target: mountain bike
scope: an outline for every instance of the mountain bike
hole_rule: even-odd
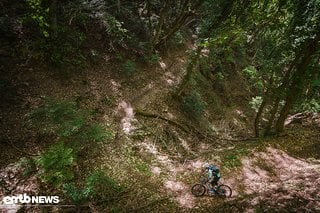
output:
[[[224,198],[228,198],[232,196],[232,189],[228,185],[222,184],[218,184],[214,186],[210,183],[208,179],[204,180],[203,178],[199,183],[194,184],[191,189],[192,194],[197,197],[203,196],[206,193],[206,191],[209,196],[216,196]]]

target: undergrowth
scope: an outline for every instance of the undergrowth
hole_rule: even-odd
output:
[[[112,196],[113,191],[121,191],[118,185],[113,179],[102,172],[96,172],[87,178],[84,189],[77,189],[75,186],[78,181],[74,178],[77,176],[75,168],[77,164],[77,157],[79,152],[86,147],[90,147],[92,143],[106,142],[113,138],[113,132],[107,129],[100,124],[92,121],[92,116],[88,112],[78,109],[75,103],[62,101],[47,100],[44,105],[34,110],[30,114],[30,125],[37,128],[43,133],[49,133],[55,135],[55,142],[43,153],[35,159],[36,164],[39,168],[38,175],[43,182],[50,184],[58,189],[63,190],[72,202],[79,203],[95,196]],[[108,189],[104,187],[109,187]]]

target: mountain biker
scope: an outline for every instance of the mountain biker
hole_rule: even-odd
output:
[[[221,176],[220,172],[218,167],[214,165],[205,165],[205,169],[208,170],[208,176],[209,182],[210,182],[212,186],[217,186],[218,184],[218,182]]]

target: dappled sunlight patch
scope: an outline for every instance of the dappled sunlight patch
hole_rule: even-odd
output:
[[[166,181],[164,185],[165,185],[166,188],[174,192],[182,191],[182,190],[186,188],[184,184],[184,183],[177,181],[167,180],[169,181]]]
[[[118,108],[119,113],[122,115],[121,123],[122,125],[122,130],[125,132],[123,133],[129,134],[133,129],[134,131],[134,125],[133,127],[132,123],[134,120],[134,114],[133,109],[130,103],[123,101],[119,103]]]
[[[245,183],[246,187],[246,192],[249,193],[260,192],[264,190],[265,190],[265,185],[260,183],[269,182],[270,178],[270,177],[267,172],[258,167],[254,166],[252,162],[248,159],[244,159],[242,160],[243,170],[243,179]]]
[[[191,149],[187,141],[179,137],[179,139],[183,148],[188,151],[189,151],[190,153]]]
[[[195,160],[197,161],[191,161],[187,166],[187,168],[194,169],[200,169],[204,167],[202,166],[206,163],[200,160]]]
[[[112,91],[114,92],[112,93],[117,93],[115,94],[119,93],[119,90],[121,86],[120,83],[116,82],[115,80],[111,79],[110,82]]]
[[[193,195],[191,193],[187,192],[188,193],[182,193],[177,197],[176,198],[177,202],[183,207],[189,208],[190,209],[194,207],[195,205],[195,199]]]
[[[36,177],[33,175],[28,177],[24,177],[23,174],[25,170],[20,164],[21,163],[13,163],[0,170],[0,206],[0,212],[16,212],[23,206],[15,204],[11,205],[2,205],[2,198],[6,196],[12,196],[27,193],[25,194],[32,195],[36,195],[39,190],[39,184]]]
[[[161,168],[157,167],[152,167],[151,169],[151,173],[152,173],[157,176],[159,176],[161,173]]]
[[[303,211],[307,209],[320,210],[320,164],[313,164],[301,159],[295,158],[280,150],[268,147],[265,152],[257,152],[250,158],[243,158],[242,163],[243,167],[240,174],[243,183],[244,191],[248,194],[256,195],[250,201],[251,205],[262,205],[272,208],[286,208],[286,206],[295,206],[295,209]]]
[[[169,86],[173,86],[178,84],[179,83],[179,79],[175,78],[177,77],[175,76],[170,72],[165,72],[163,77],[165,81]]]
[[[178,181],[177,178],[178,176],[183,175],[190,173],[190,174],[201,169],[205,162],[199,159],[195,160],[185,161],[181,163],[171,159],[169,155],[160,152],[155,144],[147,141],[142,142],[138,145],[142,148],[142,150],[153,154],[156,160],[155,164],[160,165],[151,167],[151,173],[156,176],[158,176],[163,173],[167,174],[166,178],[163,183],[165,188],[167,192],[173,195],[174,199],[181,207],[186,208],[193,208],[196,204],[195,197],[191,194],[190,190],[190,186],[181,181]]]
[[[166,181],[164,185],[170,191],[174,193],[177,193],[175,197],[175,199],[180,205],[181,206],[187,208],[193,208],[195,205],[195,200],[194,196],[191,195],[189,187],[187,186],[183,183],[179,181],[175,181],[169,180],[170,181]]]
[[[165,70],[167,69],[167,65],[164,63],[166,62],[160,61],[159,60],[159,64],[162,69]]]

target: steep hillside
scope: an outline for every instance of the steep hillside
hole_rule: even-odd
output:
[[[250,209],[269,208],[305,210],[302,206],[315,211],[319,209],[317,189],[319,169],[318,163],[292,157],[282,150],[289,141],[301,140],[295,137],[283,139],[279,148],[277,140],[241,141],[243,137],[251,134],[252,110],[247,106],[248,92],[239,90],[239,80],[242,75],[229,77],[220,82],[224,94],[230,92],[228,97],[221,95],[221,89],[207,90],[209,82],[199,76],[195,84],[197,89],[207,103],[213,98],[217,105],[209,104],[214,108],[206,107],[205,115],[198,120],[190,119],[174,94],[184,73],[187,55],[184,48],[162,57],[158,64],[146,67],[139,66],[134,74],[128,77],[113,71],[120,66],[116,63],[109,62],[80,73],[68,81],[60,79],[58,74],[43,70],[43,68],[16,71],[14,80],[10,81],[10,91],[16,90],[16,96],[9,96],[18,101],[2,111],[4,137],[12,141],[1,145],[6,152],[1,152],[2,196],[9,191],[16,194],[26,192],[36,194],[45,192],[50,193],[57,193],[63,197],[60,191],[48,188],[36,178],[35,174],[24,176],[19,175],[26,169],[23,163],[17,163],[26,153],[39,154],[56,140],[55,136],[42,133],[28,126],[28,113],[45,103],[48,99],[73,101],[79,109],[92,111],[94,119],[113,132],[115,136],[108,142],[87,145],[78,155],[77,176],[79,183],[91,172],[98,169],[104,171],[124,188],[124,193],[111,198],[106,205],[101,203],[89,203],[91,211],[114,210],[135,212],[176,212],[194,210],[199,212],[214,208],[223,211],[250,211]],[[217,164],[222,168],[223,182],[231,186],[233,190],[233,198],[224,200],[212,197],[196,198],[190,193],[190,187],[197,182],[202,166],[207,162]],[[315,141],[318,136],[311,130],[310,140]],[[308,131],[294,127],[304,137]],[[27,211],[35,211],[34,207],[27,207]],[[68,203],[68,199],[64,199],[64,203]],[[246,80],[240,80],[244,85]],[[299,142],[296,146],[302,146]]]
[[[2,0],[0,6],[0,212],[210,212],[320,212],[320,78],[320,29],[320,0],[302,1],[193,0],[165,1],[77,0],[68,1],[48,0]],[[232,197],[215,196],[209,189],[199,198],[192,194],[191,187],[197,183],[204,183],[209,174],[204,172],[204,165],[213,164],[219,167],[222,177],[219,183],[228,185],[232,190]],[[25,196],[36,196],[30,202],[26,201]],[[46,196],[42,203],[38,196]]]

